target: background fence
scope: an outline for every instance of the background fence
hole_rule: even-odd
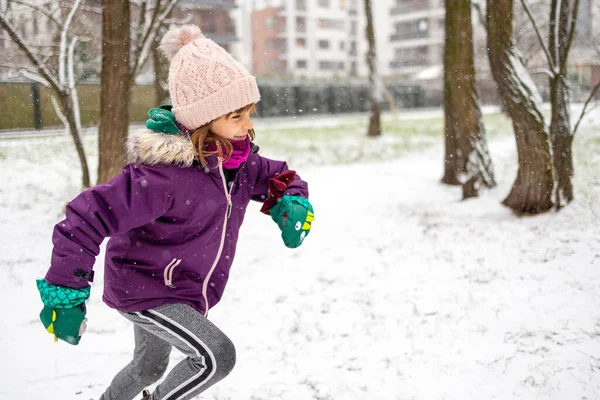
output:
[[[363,84],[321,84],[258,82],[262,100],[257,105],[257,111],[261,117],[293,115],[364,112],[369,110],[368,87]],[[38,129],[61,126],[61,122],[54,109],[51,99],[51,90],[42,85],[31,82],[0,82],[0,107],[4,112],[5,118],[0,119],[0,130]],[[420,86],[397,83],[389,83],[387,87],[387,94],[383,109],[389,109],[392,101],[397,108],[412,108],[437,105],[441,104],[437,98],[428,98]],[[81,84],[77,86],[82,126],[98,125],[100,110],[100,84]],[[147,110],[158,105],[153,86],[133,86],[130,108],[130,122],[144,122],[147,118]]]

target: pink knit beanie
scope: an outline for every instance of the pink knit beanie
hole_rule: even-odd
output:
[[[161,40],[160,47],[170,61],[171,59],[168,79],[173,112],[177,121],[189,130],[193,130],[224,115],[239,109],[249,104],[259,102],[260,96],[255,77],[251,75],[245,67],[237,61],[225,50],[213,41],[204,37],[199,27],[191,24],[170,29]]]

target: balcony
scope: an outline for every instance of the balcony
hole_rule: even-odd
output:
[[[427,59],[420,58],[413,58],[415,59],[396,60],[392,60],[389,65],[391,69],[397,69],[409,67],[422,66],[428,66],[433,64]]]
[[[178,2],[179,7],[186,9],[234,9],[238,7],[235,0],[180,0],[179,4]]]
[[[422,32],[408,31],[406,32],[398,32],[390,36],[390,40],[393,42],[405,40],[420,39],[428,38],[430,36],[428,31]]]
[[[205,33],[206,37],[212,40],[218,44],[230,44],[236,42],[240,40],[235,34],[231,34],[227,33],[226,34],[212,33]]]
[[[428,10],[430,7],[430,0],[415,0],[410,2],[407,1],[402,3],[396,2],[397,5],[391,9],[391,15],[395,15],[408,14],[414,12]]]

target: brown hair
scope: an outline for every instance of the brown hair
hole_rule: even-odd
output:
[[[224,161],[228,160],[231,156],[233,148],[230,142],[226,139],[212,132],[210,129],[211,124],[214,120],[196,129],[191,135],[191,139],[196,153],[196,157],[204,168],[215,168],[218,166],[207,166],[206,157],[216,154],[222,154],[223,150],[221,149],[225,149],[225,157]],[[251,103],[239,109],[224,115],[228,117],[233,114],[237,114],[245,112],[249,110],[256,114],[255,104]],[[250,139],[254,141],[255,133],[252,128],[249,132]]]

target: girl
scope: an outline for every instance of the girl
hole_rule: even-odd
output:
[[[162,106],[149,112],[148,129],[130,134],[127,145],[131,162],[111,181],[83,192],[67,205],[65,219],[54,226],[52,263],[44,279],[36,281],[45,306],[40,315],[43,324],[54,337],[77,345],[85,328],[85,301],[89,296],[95,257],[104,238],[110,237],[106,250],[103,301],[134,323],[135,347],[133,360],[118,373],[102,396],[101,400],[130,400],[164,375],[173,345],[188,357],[176,365],[153,393],[143,392],[146,400],[169,400],[190,399],[225,377],[234,368],[235,350],[229,338],[207,319],[208,310],[217,304],[223,293],[234,256],[238,234],[249,200],[264,202],[262,210],[280,226],[285,246],[298,247],[310,230],[313,215],[306,184],[282,162],[261,157],[252,141],[254,133],[250,115],[260,97],[255,78],[223,49],[202,35],[197,26],[183,26],[169,31],[161,41],[161,49],[170,57],[169,84],[173,106]]]

